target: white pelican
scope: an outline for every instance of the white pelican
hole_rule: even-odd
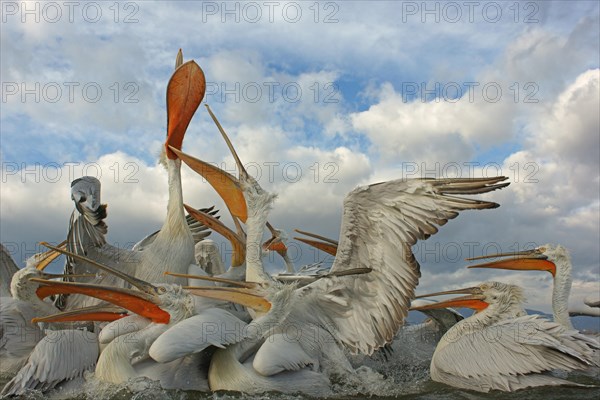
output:
[[[213,336],[201,336],[202,330],[187,330],[183,340],[189,340],[193,337],[202,338],[204,344],[203,348],[182,356],[172,355],[178,349],[162,348],[158,345],[158,353],[164,358],[157,362],[151,358],[149,353],[151,346],[163,333],[189,319],[200,325],[210,323],[217,325],[237,321],[244,323],[230,313],[217,307],[217,303],[207,299],[196,299],[188,291],[176,284],[151,284],[122,272],[75,254],[63,252],[80,261],[89,262],[101,270],[115,275],[129,283],[139,290],[85,283],[48,281],[40,279],[33,280],[41,285],[38,295],[44,297],[59,293],[76,293],[107,301],[137,314],[116,320],[103,328],[99,336],[99,342],[106,345],[100,355],[95,370],[95,377],[103,381],[113,383],[123,383],[133,378],[144,377],[158,381],[164,389],[208,390],[206,377],[208,364],[206,354],[200,352],[216,342]],[[97,310],[103,310],[105,307],[90,307],[82,309],[69,311],[35,319],[36,322],[52,322],[86,320],[94,319]],[[179,346],[186,346],[180,339]],[[229,343],[223,338],[225,344]]]
[[[547,271],[552,275],[553,279],[552,305],[554,321],[559,323],[568,329],[574,329],[569,316],[569,298],[572,282],[572,267],[570,255],[566,248],[560,245],[555,246],[550,244],[547,244],[531,250],[526,250],[518,252],[504,253],[478,257],[467,259],[470,260],[501,257],[509,257],[503,259],[486,263],[468,266],[468,268],[486,268],[516,270],[534,270]]]
[[[529,387],[549,385],[575,385],[571,382],[546,373],[557,369],[568,371],[585,369],[598,363],[593,351],[600,348],[600,343],[576,331],[568,329],[558,323],[549,321],[537,315],[514,316],[514,308],[522,308],[523,295],[521,287],[495,282],[487,282],[475,287],[436,293],[429,296],[456,293],[469,294],[458,298],[415,308],[421,310],[445,307],[468,307],[477,310],[476,314],[459,322],[450,329],[439,342],[431,361],[430,372],[432,380],[461,388],[483,392],[493,390],[512,391]]]
[[[194,293],[216,299],[233,301],[251,308],[256,317],[252,323],[260,333],[248,340],[268,339],[257,350],[250,369],[243,361],[248,357],[247,349],[257,345],[240,343],[215,353],[209,373],[209,383],[212,390],[235,390],[254,393],[280,389],[269,385],[269,379],[255,381],[256,373],[269,378],[286,371],[302,371],[307,367],[324,375],[318,382],[327,382],[328,373],[350,373],[352,368],[336,342],[344,344],[350,351],[368,354],[390,342],[404,321],[420,275],[419,266],[411,251],[411,246],[437,232],[435,225],[443,225],[462,210],[496,208],[496,203],[462,198],[455,195],[484,193],[507,186],[504,177],[473,179],[423,179],[390,181],[356,189],[344,201],[344,213],[337,255],[329,276],[301,288],[276,282],[264,271],[261,260],[263,231],[274,196],[265,192],[250,176],[242,176],[241,183],[247,205],[246,274],[247,287],[193,289]],[[302,334],[291,340],[283,336],[282,329],[287,326],[295,327]],[[326,385],[315,388],[325,392]]]
[[[189,266],[194,264],[194,241],[184,215],[181,180],[181,161],[173,151],[181,148],[185,132],[196,110],[204,96],[206,83],[203,71],[194,61],[189,61],[177,67],[171,78],[167,87],[167,138],[161,160],[168,170],[169,194],[166,219],[160,231],[156,235],[154,240],[141,251],[133,251],[116,248],[107,244],[85,247],[85,253],[88,257],[101,263],[119,269],[146,281],[155,282],[167,280],[175,283],[180,279],[164,277],[164,271],[169,270],[183,273],[188,272]],[[75,295],[66,308],[78,307],[86,303],[85,297]],[[113,286],[119,282],[112,275],[95,280]],[[70,249],[75,250],[81,242],[90,238],[82,239],[79,235]],[[87,272],[95,271],[91,266],[84,264],[80,267]],[[88,228],[80,229],[76,226],[74,230],[78,232],[91,232]],[[178,53],[178,65],[182,57]],[[84,213],[87,207],[83,207]]]
[[[43,273],[43,268],[61,254],[52,251],[35,255],[28,260],[25,268],[18,270],[12,275],[10,289],[12,297],[2,297],[0,304],[0,356],[2,360],[0,364],[0,375],[13,375],[23,366],[32,350],[45,334],[39,327],[31,323],[31,319],[37,315],[48,315],[59,311],[50,303],[41,301],[34,295],[38,285],[28,280],[32,277],[57,277],[57,275]]]
[[[236,233],[221,233],[230,240],[234,248],[232,266],[241,266],[245,259],[243,251],[246,235],[240,223],[246,223],[247,215],[246,201],[242,192],[240,181],[252,179],[246,171],[229,138],[218,120],[208,105],[206,105],[207,110],[225,141],[236,163],[239,173],[239,179],[213,165],[186,154],[179,149],[171,148],[174,153],[193,170],[203,176],[221,197],[224,201],[231,215],[236,228]],[[263,249],[277,252],[283,258],[287,274],[293,274],[295,270],[294,266],[287,253],[287,247],[284,243],[288,236],[282,231],[274,228],[267,220],[266,225],[273,236],[263,244]],[[195,217],[204,224],[209,223],[199,216]],[[194,216],[189,207],[185,206],[189,213]]]
[[[32,317],[53,314],[60,311],[50,303],[46,303],[35,295],[39,287],[37,283],[30,281],[31,278],[60,278],[64,275],[47,274],[41,270],[60,254],[53,250],[30,258],[27,267],[19,271],[13,276],[12,285],[13,298],[3,298],[0,307],[1,336],[0,341],[0,350],[2,375],[15,375],[3,388],[1,395],[23,395],[33,389],[44,391],[48,390],[63,382],[82,376],[84,372],[93,368],[98,356],[98,346],[95,334],[81,329],[74,329],[74,325],[52,324],[51,329],[43,330],[32,321]],[[114,320],[115,314],[107,315],[97,316],[101,320]]]

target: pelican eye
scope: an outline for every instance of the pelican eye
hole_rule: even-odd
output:
[[[158,287],[157,290],[159,294],[164,294],[166,291],[167,290],[163,287]]]

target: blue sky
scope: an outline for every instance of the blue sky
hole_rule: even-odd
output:
[[[460,170],[463,175],[503,173],[512,179],[511,187],[489,196],[503,205],[499,210],[463,214],[426,243],[441,255],[435,260],[422,259],[422,290],[448,288],[495,278],[528,286],[532,308],[549,309],[549,277],[536,274],[505,274],[493,276],[487,271],[465,271],[463,262],[471,241],[478,241],[480,253],[492,242],[504,249],[551,242],[565,244],[572,252],[575,267],[575,285],[580,293],[597,293],[600,271],[599,238],[600,200],[598,110],[600,13],[597,1],[478,2],[471,11],[463,2],[236,2],[156,1],[80,3],[71,11],[63,3],[2,2],[1,49],[2,103],[0,157],[2,162],[1,241],[11,244],[16,261],[21,264],[41,240],[63,240],[72,206],[69,197],[69,181],[85,173],[101,172],[103,200],[109,204],[109,241],[121,244],[133,242],[160,226],[166,205],[166,174],[156,162],[166,128],[164,93],[177,49],[182,48],[186,59],[195,59],[205,72],[211,93],[205,99],[220,119],[244,161],[260,168],[262,186],[280,194],[272,216],[279,226],[291,233],[297,227],[337,237],[343,196],[356,185],[400,177],[443,176]],[[233,162],[206,112],[201,108],[190,125],[183,150],[233,170]],[[198,207],[220,202],[212,190],[187,171],[184,175],[185,200]],[[313,261],[315,255],[304,247],[297,263]],[[464,255],[461,259],[449,254],[455,244]]]

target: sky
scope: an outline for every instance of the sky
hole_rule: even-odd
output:
[[[447,2],[377,1],[215,2],[211,1],[43,2],[2,1],[1,6],[1,142],[0,239],[19,265],[39,249],[38,241],[60,242],[65,238],[71,210],[70,181],[84,175],[94,175],[102,181],[102,202],[108,204],[109,243],[127,248],[161,226],[167,209],[167,173],[157,162],[166,129],[165,91],[178,49],[201,66],[208,80],[205,101],[219,118],[247,168],[265,189],[279,194],[269,221],[289,234],[290,254],[297,265],[315,262],[331,263],[332,259],[292,240],[295,227],[337,239],[344,196],[356,186],[397,178],[508,176],[511,186],[480,197],[500,203],[498,210],[466,211],[425,242],[419,242],[413,250],[422,267],[419,293],[470,286],[491,279],[525,286],[529,308],[550,312],[551,274],[466,269],[465,257],[534,247],[548,243],[561,244],[570,250],[574,267],[572,305],[600,292],[600,69],[600,10],[598,1]],[[203,106],[189,125],[183,151],[235,173],[235,163]],[[183,167],[184,202],[197,207],[224,205],[205,180]],[[271,270],[284,269],[280,259],[268,258]],[[227,258],[230,248],[214,234]]]

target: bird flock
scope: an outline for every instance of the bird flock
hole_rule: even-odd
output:
[[[211,391],[227,390],[253,394],[267,392],[300,393],[320,397],[334,396],[334,382],[351,380],[357,375],[353,354],[368,356],[387,349],[399,333],[418,335],[414,327],[404,327],[409,309],[425,312],[441,335],[430,362],[430,379],[451,386],[480,392],[507,391],[546,385],[575,385],[561,373],[600,367],[600,342],[573,329],[567,303],[571,286],[571,260],[565,247],[546,245],[532,250],[487,256],[496,260],[468,267],[549,271],[555,280],[552,296],[553,320],[526,314],[523,291],[519,286],[490,281],[478,286],[416,296],[415,291],[422,271],[410,247],[438,232],[438,228],[465,211],[498,208],[494,202],[472,197],[507,187],[506,177],[427,179],[398,179],[356,188],[345,197],[338,241],[300,230],[300,241],[336,257],[330,269],[314,264],[297,270],[287,254],[286,234],[267,221],[276,196],[263,188],[246,171],[227,134],[208,106],[207,110],[237,163],[238,178],[181,150],[185,132],[204,97],[206,86],[204,71],[193,61],[184,62],[180,49],[166,90],[167,136],[159,162],[168,170],[168,201],[166,217],[160,230],[145,237],[129,250],[110,245],[107,240],[106,205],[101,202],[101,181],[85,175],[70,184],[74,205],[65,242],[55,245],[41,243],[49,249],[27,260],[25,268],[19,270],[2,247],[0,322],[0,374],[10,379],[2,390],[2,396],[27,395],[32,390],[44,392],[80,384],[86,378],[109,384],[122,384],[141,377],[157,382],[164,389]],[[198,209],[185,204],[181,178],[182,163],[200,175],[219,193],[235,227],[225,226],[214,207]],[[231,265],[226,268],[217,245],[207,237],[213,231],[225,237],[232,246]],[[279,254],[286,272],[270,275],[261,261],[268,252]],[[43,269],[61,254],[66,258],[63,274],[47,274]],[[590,312],[579,308],[572,313],[600,316],[598,300],[588,300]],[[472,308],[475,312],[465,319],[452,307]],[[421,299],[450,294],[462,296],[440,301]],[[272,236],[264,241],[265,229]]]

